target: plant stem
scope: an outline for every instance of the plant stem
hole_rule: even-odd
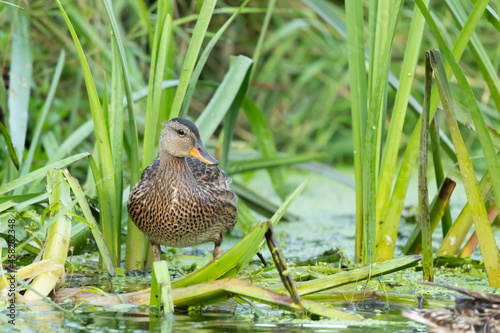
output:
[[[425,90],[422,117],[422,123],[420,139],[419,177],[418,178],[418,191],[419,213],[422,231],[423,261],[423,278],[427,281],[433,281],[433,268],[432,237],[432,232],[430,223],[429,204],[428,200],[427,167],[428,137],[429,119],[430,99],[432,84],[433,71],[430,63],[429,52],[426,52],[425,57]]]

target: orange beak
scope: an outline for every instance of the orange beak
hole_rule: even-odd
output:
[[[205,163],[209,164],[218,165],[218,161],[208,153],[201,143],[198,143],[195,147],[190,150],[189,155],[194,157],[200,160]]]

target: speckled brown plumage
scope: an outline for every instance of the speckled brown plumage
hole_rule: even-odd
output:
[[[233,228],[237,219],[237,197],[229,186],[231,179],[214,164],[207,164],[194,157],[174,156],[173,153],[182,155],[183,149],[179,140],[191,135],[193,148],[200,146],[204,150],[196,128],[192,123],[184,119],[176,118],[165,125],[160,142],[160,157],[144,170],[141,179],[131,190],[127,206],[129,215],[139,229],[149,237],[152,245],[164,245],[174,247],[186,247],[212,241],[215,245],[214,256],[220,254],[219,247],[225,233]],[[186,133],[178,138],[174,134],[182,130]],[[178,145],[173,150],[172,145]]]
[[[457,291],[472,298],[457,298],[455,308],[453,309],[413,309],[403,312],[405,316],[411,319],[429,326],[429,332],[452,333],[479,332],[500,333],[500,295],[489,294],[477,291],[441,285],[435,285],[437,286]],[[431,285],[436,284],[424,283]]]

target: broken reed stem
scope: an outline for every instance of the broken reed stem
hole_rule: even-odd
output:
[[[418,188],[419,214],[422,228],[423,266],[423,279],[429,281],[433,281],[433,269],[432,236],[430,221],[427,180],[427,163],[428,141],[429,123],[430,101],[433,71],[431,65],[429,51],[427,51],[425,55],[425,89],[420,140],[419,169]]]
[[[174,311],[171,283],[170,276],[167,263],[166,261],[153,262],[153,270],[151,286],[151,291],[150,306],[158,308],[162,303],[165,316],[166,315],[171,315]]]
[[[432,154],[437,187],[438,191],[441,185],[445,180],[445,178],[442,164],[441,159],[440,140],[439,135],[439,129],[438,125],[433,118],[429,130],[430,134]],[[450,209],[448,205],[447,205],[441,220],[442,224],[442,234],[444,238],[450,229],[452,225],[452,221]]]
[[[449,200],[454,190],[456,183],[449,178],[445,178],[445,179],[434,199],[431,204],[430,211],[430,216],[431,232],[434,232],[442,217],[448,207]],[[411,254],[420,254],[422,251],[422,231],[421,224],[417,223],[404,248],[402,253],[406,255]]]
[[[285,260],[276,238],[274,232],[272,224],[270,224],[269,228],[265,234],[268,246],[272,256],[273,260],[278,271],[281,279],[286,289],[289,293],[294,303],[301,306],[300,297],[298,293],[291,275],[287,268]]]

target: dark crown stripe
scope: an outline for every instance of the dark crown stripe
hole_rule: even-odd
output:
[[[179,118],[174,118],[169,121],[171,122],[175,122],[183,125],[187,127],[190,131],[194,133],[197,139],[201,141],[201,139],[200,134],[198,129],[194,123],[187,119],[178,117]]]

